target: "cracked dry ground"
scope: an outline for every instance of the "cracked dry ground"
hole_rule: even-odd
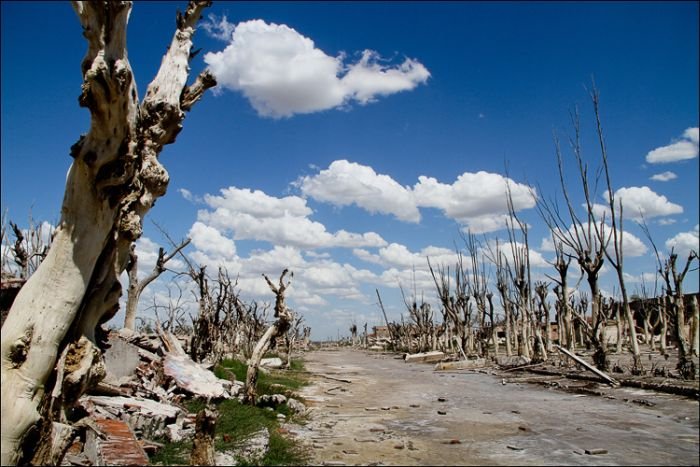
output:
[[[695,465],[699,465],[698,401],[678,396],[626,388],[609,389],[607,397],[574,394],[525,383],[505,383],[501,377],[475,372],[433,372],[433,365],[405,363],[395,355],[347,350],[327,350],[307,353],[304,360],[313,382],[301,392],[310,407],[310,420],[304,427],[288,426],[290,434],[299,438],[310,447],[313,465]],[[647,406],[630,402],[640,399],[648,401]]]

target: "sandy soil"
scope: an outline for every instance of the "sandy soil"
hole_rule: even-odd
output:
[[[314,383],[301,391],[310,409],[310,421],[303,427],[288,426],[290,433],[309,444],[315,465],[700,465],[698,400],[642,390],[601,386],[603,396],[567,393],[556,388],[519,382],[524,376],[512,374],[491,375],[475,372],[435,372],[430,364],[407,364],[397,355],[345,349],[309,352],[304,357]],[[599,386],[589,382],[586,387]]]

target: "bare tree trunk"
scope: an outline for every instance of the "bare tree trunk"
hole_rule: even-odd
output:
[[[101,339],[95,330],[116,313],[121,289],[118,277],[126,267],[131,244],[141,235],[142,220],[157,198],[166,193],[168,174],[157,158],[164,145],[172,143],[180,129],[185,113],[215,81],[207,71],[192,86],[186,87],[189,57],[195,25],[208,2],[190,3],[185,14],[180,16],[174,38],[159,70],[140,106],[126,51],[126,28],[131,6],[129,2],[73,2],[89,46],[82,65],[84,79],[79,104],[91,111],[91,129],[70,149],[74,160],[68,174],[60,221],[51,247],[45,260],[19,293],[2,328],[1,348],[2,420],[1,465],[18,464],[28,434],[45,415],[39,408],[58,357],[67,345],[84,335],[95,344]]]
[[[698,303],[697,296],[694,295],[691,299],[690,306],[692,312],[691,319],[691,334],[692,338],[691,351],[693,356],[697,357],[700,353],[700,315]]]
[[[667,345],[668,323],[668,313],[666,305],[666,301],[662,298],[656,298],[659,303],[659,311],[661,324],[660,339],[659,345],[661,354],[666,355],[667,353]]]
[[[164,265],[190,243],[190,239],[187,239],[178,245],[172,253],[166,255],[164,250],[160,247],[158,258],[155,266],[152,272],[141,281],[138,278],[138,257],[135,251],[135,244],[132,243],[129,254],[129,261],[126,269],[128,273],[129,284],[127,292],[127,299],[125,315],[124,328],[134,330],[138,304],[140,297],[147,286],[160,276],[166,269]]]
[[[617,331],[616,353],[619,354],[623,351],[622,350],[623,330],[621,313],[620,312],[620,308],[619,304],[614,304],[615,308],[616,329]]]
[[[270,288],[276,296],[275,313],[276,321],[270,325],[262,337],[256,345],[249,360],[246,377],[245,392],[245,401],[251,405],[255,405],[256,401],[256,388],[258,372],[261,360],[269,348],[271,343],[276,337],[284,334],[290,326],[293,321],[294,317],[291,311],[287,307],[285,303],[285,292],[290,283],[284,283],[284,277],[289,272],[286,268],[282,273],[280,277],[278,286],[274,285],[267,276],[263,275]]]
[[[215,445],[214,447],[217,413],[208,409],[203,409],[197,413],[195,424],[195,435],[193,441],[193,446],[191,456],[190,465],[197,466],[202,466],[206,465],[211,466],[215,466]]]

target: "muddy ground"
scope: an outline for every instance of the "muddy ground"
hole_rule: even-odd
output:
[[[397,355],[346,349],[309,352],[304,358],[313,383],[302,391],[310,408],[310,420],[304,427],[288,426],[291,435],[300,438],[311,448],[312,464],[321,465],[667,465],[699,465],[699,408],[697,399],[625,387],[614,388],[590,382],[579,382],[590,394],[571,393],[561,389],[572,381],[545,375],[544,385],[527,383],[538,376],[521,372],[491,374],[487,371],[436,372],[430,364],[406,363]]]

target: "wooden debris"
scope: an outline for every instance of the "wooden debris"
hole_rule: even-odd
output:
[[[338,378],[326,375],[321,374],[317,375],[320,376],[324,378],[336,381],[347,383],[352,383],[352,381],[345,379]]]
[[[125,465],[149,465],[148,458],[141,445],[135,437],[133,432],[127,424],[120,420],[98,419],[94,421],[105,436],[104,440],[93,431],[89,430],[86,436],[85,453],[92,464],[100,466],[108,465],[112,466]]]
[[[576,362],[595,374],[605,381],[608,384],[614,387],[620,385],[620,383],[614,379],[583,360],[569,351],[565,349],[558,345],[554,345],[558,350],[572,359]]]
[[[51,443],[40,443],[40,448],[35,454],[32,460],[32,465],[59,465],[68,449],[69,449],[76,435],[76,429],[72,426],[65,424],[56,422],[52,422],[50,426],[50,431]]]
[[[404,359],[406,363],[416,362],[433,363],[441,361],[445,358],[445,354],[440,351],[433,351],[429,352],[412,354],[406,354]]]
[[[469,369],[482,368],[486,366],[486,359],[482,358],[476,358],[478,359],[466,360],[462,360],[450,362],[439,362],[435,365],[434,369],[437,371],[446,370],[465,370]]]

